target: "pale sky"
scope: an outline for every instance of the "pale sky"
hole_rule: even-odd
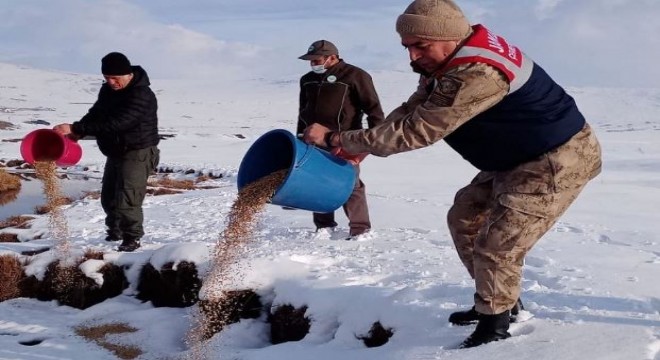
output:
[[[200,0],[186,1],[164,0],[157,1],[141,0],[0,0],[0,42],[4,45],[0,51],[0,61],[36,67],[76,72],[97,73],[100,67],[100,59],[105,53],[116,50],[125,52],[134,63],[143,65],[153,77],[199,77],[214,79],[230,79],[238,77],[292,78],[308,70],[308,63],[296,59],[315,40],[324,38],[335,42],[344,60],[369,70],[408,70],[408,58],[394,29],[395,19],[410,2],[390,0],[338,0],[328,3],[299,0]],[[660,54],[660,40],[655,34],[660,33],[660,0],[458,0],[471,23],[482,23],[521,48],[541,65],[561,84],[569,86],[624,87],[659,87],[660,71],[656,64]]]

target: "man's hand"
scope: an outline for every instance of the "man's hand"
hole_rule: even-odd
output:
[[[351,154],[345,151],[342,147],[336,147],[331,150],[332,154],[343,159],[347,161],[353,165],[357,165],[369,154],[367,153]]]
[[[53,130],[74,141],[77,141],[82,137],[72,132],[71,124],[65,123],[64,124],[60,124],[55,126]]]
[[[325,142],[325,135],[331,130],[326,127],[320,124],[314,123],[306,128],[303,135],[303,139],[306,143],[315,145],[325,147],[327,146]]]
[[[53,130],[65,136],[72,134],[71,124],[65,123],[61,124],[60,124],[53,127]]]

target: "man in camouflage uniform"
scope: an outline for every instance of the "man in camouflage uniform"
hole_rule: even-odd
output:
[[[459,190],[448,213],[448,226],[460,258],[475,282],[475,305],[472,309],[452,314],[449,321],[455,324],[478,322],[476,329],[460,346],[466,348],[507,338],[511,311],[519,300],[521,276],[524,257],[535,244],[551,227],[575,199],[587,183],[601,171],[601,153],[599,143],[572,98],[524,53],[481,25],[470,26],[459,7],[450,0],[415,0],[398,19],[396,29],[409,53],[413,70],[421,74],[419,88],[409,99],[387,117],[385,123],[368,130],[334,132],[316,124],[305,130],[306,142],[339,147],[350,153],[368,152],[375,155],[384,156],[425,147],[443,139],[480,171],[469,185]]]

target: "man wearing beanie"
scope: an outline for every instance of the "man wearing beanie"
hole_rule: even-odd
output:
[[[146,194],[147,178],[155,169],[159,161],[159,151],[157,147],[159,141],[157,111],[157,100],[150,86],[148,75],[142,67],[132,65],[126,56],[118,52],[111,52],[101,59],[101,69],[105,82],[101,87],[97,100],[84,117],[72,124],[59,124],[53,129],[76,140],[86,136],[94,136],[101,152],[107,157],[102,181],[101,204],[106,215],[107,241],[122,241],[118,251],[133,251],[140,247],[140,239],[144,235],[142,203]]]
[[[396,29],[409,54],[413,71],[421,74],[419,86],[406,102],[389,114],[384,123],[372,129],[336,132],[316,124],[306,129],[304,139],[310,143],[341,148],[348,153],[368,152],[380,157],[425,147],[443,140],[479,171],[475,178],[457,193],[447,216],[448,226],[460,259],[475,282],[474,306],[469,310],[452,313],[448,321],[459,326],[477,322],[476,329],[459,347],[468,348],[510,337],[508,328],[519,302],[521,276],[524,257],[573,202],[588,182],[601,171],[601,153],[599,143],[573,99],[537,64],[518,48],[481,25],[470,25],[459,7],[450,0],[416,0],[397,18]]]
[[[328,40],[317,40],[309,46],[306,53],[298,58],[310,62],[311,70],[300,78],[299,113],[297,127],[297,134],[302,134],[305,128],[313,123],[317,123],[335,131],[363,129],[363,115],[366,115],[367,127],[377,126],[385,119],[371,76],[365,71],[344,61],[339,56],[337,47]],[[349,237],[345,240],[351,240],[368,232],[371,227],[367,202],[365,185],[359,177],[359,163],[364,157],[359,156],[348,159],[353,165],[358,175],[353,191],[344,205],[343,209],[349,221]],[[328,231],[336,227],[335,214],[331,213],[314,213],[313,218],[318,237],[329,236]]]

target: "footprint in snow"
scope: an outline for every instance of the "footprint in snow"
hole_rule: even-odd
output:
[[[584,233],[584,230],[580,228],[563,224],[559,224],[555,226],[554,231],[556,232],[567,233],[565,232],[575,233],[579,234]]]
[[[541,268],[551,264],[552,262],[551,260],[532,256],[528,256],[525,260],[525,265],[538,268]]]

